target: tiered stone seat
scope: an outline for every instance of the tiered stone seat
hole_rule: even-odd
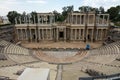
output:
[[[111,62],[115,60],[120,54],[120,49],[117,45],[116,47],[116,44],[118,45],[118,43],[120,44],[120,42],[118,42],[114,43],[113,43],[99,48],[88,51],[88,55],[85,59],[84,57],[84,60],[97,63],[106,64]]]
[[[112,62],[107,65],[109,65],[117,67],[120,67],[120,61],[116,60],[112,61]]]
[[[16,80],[18,77],[19,76],[15,74],[17,71],[24,70],[24,68],[26,67],[22,66],[16,65],[18,66],[14,66],[4,67],[0,68],[0,75],[2,76],[6,76],[10,78],[10,80]]]
[[[4,40],[1,40],[0,38],[0,46],[6,46],[10,44],[10,43]]]
[[[0,44],[0,52],[1,54],[4,53],[4,46],[1,46]]]
[[[65,58],[74,56],[77,52],[73,51],[44,51],[42,52],[46,54],[46,55],[58,58]]]
[[[0,67],[7,67],[17,65],[17,64],[10,60],[0,60]]]
[[[0,53],[0,60],[7,60],[6,56],[4,54]]]
[[[50,56],[44,53],[42,52],[44,51],[38,51],[32,55],[36,56],[38,59],[48,62],[53,63],[59,63],[57,64],[62,63],[70,63],[74,62],[79,61],[83,58],[84,58],[84,57],[87,53],[87,51],[84,51],[76,52],[74,56],[72,56],[66,57],[66,56],[62,58],[59,58],[54,56]],[[61,55],[63,54],[60,54],[57,56]]]
[[[100,73],[101,74],[102,73],[106,75],[108,75],[118,73],[120,72],[120,68],[116,67],[109,66],[97,64],[92,63],[88,62],[80,61],[82,62],[79,62],[67,65],[64,65],[63,69],[69,71],[73,70],[77,71],[78,70],[85,72],[86,72],[87,69],[90,69]]]
[[[28,63],[38,62],[39,60],[32,57],[33,56],[25,55],[17,55],[13,54],[9,54],[7,55],[9,59],[13,60],[13,61],[18,63],[19,64],[30,64]]]
[[[109,66],[97,64],[91,63],[87,62],[89,63],[85,62],[87,64],[88,68],[93,69],[99,72],[102,72],[104,74],[109,75],[113,74],[118,73],[120,72],[120,68],[116,67]]]
[[[29,50],[21,47],[17,45],[11,44],[6,48],[6,53],[9,54],[18,54],[29,55]]]

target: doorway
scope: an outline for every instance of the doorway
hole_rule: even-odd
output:
[[[64,32],[59,32],[59,39],[62,40],[64,39]]]

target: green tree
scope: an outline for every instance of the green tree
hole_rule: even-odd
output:
[[[68,15],[68,13],[73,12],[73,5],[71,6],[64,7],[62,8],[63,12],[62,10],[62,15],[61,18],[63,19],[60,19],[64,21],[67,17]]]
[[[54,9],[53,13],[55,16],[55,20],[56,22],[59,21],[61,22],[62,21],[61,18],[61,14],[55,10]]]
[[[34,11],[30,13],[31,17],[31,19],[34,23],[34,19],[35,19],[35,23],[38,23],[37,17],[37,13],[38,12]]]
[[[120,6],[116,6],[118,7],[111,7],[111,8],[107,10],[107,13],[111,14],[110,15],[110,20],[114,22],[118,21],[120,17],[119,14],[120,16]]]
[[[15,24],[15,18],[21,15],[15,11],[11,11],[9,12],[8,12],[7,16],[8,18],[11,23],[11,24]]]
[[[80,12],[93,12],[91,11],[98,13],[99,13],[99,9],[98,8],[94,8],[90,6],[82,6],[78,8]],[[103,8],[104,9],[102,6],[101,10]]]
[[[99,12],[101,13],[105,13],[104,9],[105,8],[101,6],[100,8],[99,6]]]
[[[25,21],[25,19],[24,19],[26,16],[26,12],[24,11],[21,16],[21,20],[23,24]]]

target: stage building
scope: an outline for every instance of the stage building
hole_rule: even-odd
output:
[[[57,22],[55,19],[55,15],[52,13],[37,13],[37,24],[34,16],[34,18],[32,21],[30,17],[31,16],[27,17],[26,16],[23,18],[19,17],[15,19],[15,26],[16,40],[19,41],[39,42],[42,41],[100,41],[105,39],[107,35],[109,26],[109,14],[97,14],[93,12],[89,12],[85,13],[81,12],[70,12],[64,22]]]

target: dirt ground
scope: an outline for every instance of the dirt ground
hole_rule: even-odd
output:
[[[87,43],[88,45],[89,43],[91,50],[93,48],[97,48],[101,46],[102,46],[102,42],[94,42],[96,43],[90,42],[81,42],[83,41],[79,42],[52,42],[46,41],[44,42],[40,42],[38,43],[34,42],[30,43],[32,42],[28,43],[22,43],[21,45],[27,48],[85,48]]]

